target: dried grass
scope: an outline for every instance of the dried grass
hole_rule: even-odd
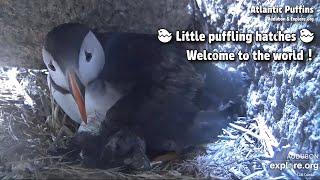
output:
[[[264,120],[260,115],[255,119],[249,120],[244,118],[240,118],[225,129],[217,142],[205,146],[205,148],[199,148],[179,158],[165,162],[152,162],[153,166],[153,170],[146,172],[126,172],[119,168],[106,170],[85,168],[78,164],[69,165],[71,163],[61,162],[62,156],[52,156],[47,152],[49,148],[58,145],[61,139],[71,136],[76,130],[78,126],[68,119],[66,115],[62,112],[49,95],[44,75],[42,73],[34,71],[24,71],[16,77],[20,85],[24,82],[30,81],[24,88],[30,98],[35,104],[33,107],[27,106],[19,101],[13,100],[16,92],[12,90],[7,91],[9,87],[2,87],[0,94],[1,99],[0,118],[1,122],[0,135],[1,144],[0,149],[0,176],[6,179],[15,178],[23,178],[46,179],[57,178],[80,179],[98,179],[102,178],[125,179],[185,179],[202,178],[225,179],[260,179],[271,178],[268,168],[270,162],[279,152],[285,155],[283,151],[273,151],[279,144],[265,124]],[[0,72],[1,81],[6,82],[5,72]],[[2,92],[10,92],[12,96],[3,97]],[[276,175],[281,176],[280,172]]]

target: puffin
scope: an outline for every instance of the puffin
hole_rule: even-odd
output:
[[[164,152],[174,151],[180,152],[187,147],[209,142],[218,135],[223,128],[232,120],[229,110],[240,105],[242,96],[244,98],[250,79],[244,72],[222,70],[212,63],[194,62],[187,61],[186,50],[192,45],[183,43],[173,42],[163,44],[158,40],[157,35],[120,32],[114,32],[100,33],[83,24],[75,23],[65,23],[54,28],[47,34],[42,51],[43,60],[49,72],[48,81],[53,97],[70,118],[81,124],[77,134],[70,141],[70,147],[81,149],[80,156],[87,165],[95,167],[109,167],[124,165],[134,169],[150,169],[149,159]],[[225,108],[221,108],[225,103],[230,103]]]

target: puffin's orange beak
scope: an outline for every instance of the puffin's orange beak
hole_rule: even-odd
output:
[[[84,100],[85,94],[85,88],[83,84],[81,82],[78,77],[73,70],[69,70],[68,72],[67,70],[67,76],[70,89],[71,88],[70,90],[74,98],[77,105],[82,119],[85,124],[87,124],[87,118],[85,106],[85,98]]]

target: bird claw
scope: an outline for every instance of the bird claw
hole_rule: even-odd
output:
[[[225,104],[220,105],[218,108],[219,111],[223,111],[229,108],[236,103],[232,102],[234,101],[230,101]]]

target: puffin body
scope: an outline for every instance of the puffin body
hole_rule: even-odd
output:
[[[226,112],[220,112],[219,105],[231,97],[239,97],[242,93],[243,85],[246,79],[239,77],[240,73],[230,73],[220,70],[211,63],[201,64],[192,64],[186,60],[186,46],[175,42],[164,44],[159,41],[155,35],[128,33],[109,33],[99,34],[92,31],[85,25],[68,23],[58,26],[48,33],[45,45],[42,51],[44,61],[49,70],[52,84],[56,87],[53,96],[62,109],[75,121],[82,121],[76,141],[82,150],[82,158],[94,163],[98,163],[103,167],[116,157],[126,164],[140,158],[145,160],[144,153],[151,154],[164,151],[179,151],[186,147],[210,141],[231,121]],[[137,169],[144,164],[144,168],[147,161],[143,161],[139,164],[129,163]],[[231,91],[223,91],[224,87]],[[55,91],[59,91],[55,96]]]
[[[105,63],[103,50],[99,42],[92,33],[84,26],[77,24],[65,24],[69,27],[66,30],[66,37],[64,37],[65,27],[59,27],[48,33],[45,46],[43,47],[42,52],[43,59],[49,71],[48,82],[53,97],[60,106],[71,119],[80,124],[81,124],[77,132],[88,132],[91,134],[99,134],[101,123],[104,119],[107,111],[122,95],[120,91],[116,90],[113,86],[104,79],[99,76],[102,72]],[[75,34],[79,36],[84,36],[83,39],[78,39],[73,36]],[[75,54],[81,52],[79,49],[83,49],[82,54]],[[94,62],[90,64],[91,58]]]
[[[80,124],[78,132],[88,132],[93,135],[97,135],[100,131],[101,122],[105,119],[105,115],[107,110],[123,95],[117,92],[109,83],[99,80],[93,82],[86,88],[86,92],[85,97],[86,101],[85,108],[86,108],[87,120],[90,123],[82,123],[83,121],[76,103],[74,98],[70,92],[56,85],[49,74],[47,77],[48,86],[53,97],[57,103],[66,114],[74,121]]]

